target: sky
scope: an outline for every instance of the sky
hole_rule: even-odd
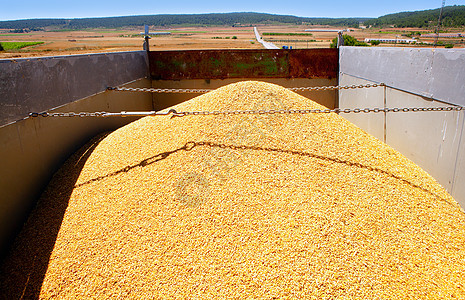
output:
[[[76,0],[72,1],[60,0],[0,0],[0,20],[10,20],[44,18],[81,18],[138,15],[167,14],[188,14],[211,13],[244,12],[256,12],[305,17],[377,17],[391,13],[439,8],[443,0],[396,0],[386,1],[380,0],[376,1],[360,0],[322,0],[318,1],[306,0],[277,1],[267,0],[178,0],[165,1],[155,0],[150,1],[124,0]],[[465,0],[446,0],[446,5],[465,5]]]

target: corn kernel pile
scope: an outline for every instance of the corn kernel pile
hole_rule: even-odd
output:
[[[465,298],[465,214],[454,199],[429,175],[399,153],[335,114],[317,114],[160,117],[146,117],[117,130],[74,155],[55,176],[16,244],[10,259],[3,268],[2,288],[11,294],[38,295],[42,298],[116,298],[243,299],[247,298],[280,299],[310,298],[317,299],[360,299]],[[178,111],[206,110],[324,108],[319,105],[282,87],[267,83],[248,81],[226,86],[173,107]],[[48,224],[54,210],[62,211],[54,235]],[[49,248],[37,246],[48,242]]]

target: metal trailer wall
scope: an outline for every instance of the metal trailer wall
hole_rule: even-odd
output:
[[[148,76],[148,63],[146,51],[127,52],[49,57],[18,59],[0,59],[0,126],[26,117],[30,111],[39,112],[81,99],[93,94],[104,91],[109,86],[122,84],[140,78]]]
[[[144,93],[123,94],[106,90],[107,86],[131,82],[130,87],[149,87],[151,83],[149,77],[146,51],[115,53],[29,59],[0,60],[0,112],[1,116],[0,135],[0,255],[6,251],[12,239],[21,227],[38,198],[54,173],[68,157],[93,137],[102,132],[113,130],[135,120],[134,118],[32,118],[26,117],[30,111],[81,112],[136,110],[149,110],[153,108],[151,95]]]
[[[263,81],[279,85],[285,87],[301,87],[324,86],[333,86],[337,85],[337,78],[278,78],[236,78],[232,79],[223,79],[203,80],[199,79],[183,80],[152,80],[152,87],[158,89],[172,88],[177,89],[215,89],[225,85],[245,80],[256,80]],[[159,110],[189,100],[201,94],[195,93],[186,93],[182,94],[168,93],[161,93],[159,94],[154,94],[153,103],[155,110]],[[335,108],[337,104],[337,91],[333,90],[326,91],[301,91],[295,92],[329,108]]]
[[[178,51],[156,51],[150,52],[150,69],[153,88],[206,89],[214,89],[234,82],[246,80],[259,80],[277,84],[286,87],[303,87],[337,85],[338,71],[338,49],[310,49],[288,50],[281,49],[261,50],[200,50]],[[158,110],[187,100],[200,94],[154,94],[154,107]],[[315,92],[303,91],[298,93],[330,108],[337,107],[337,91],[321,91]]]
[[[408,107],[434,107],[459,105],[465,107],[465,51],[449,49],[383,48],[341,47],[339,60],[340,64],[339,85],[375,83],[384,83],[388,86],[368,89],[344,90],[339,91],[339,103],[341,108]],[[465,111],[444,112],[423,112],[363,114],[344,114],[344,117],[369,133],[384,141],[430,173],[465,209]]]

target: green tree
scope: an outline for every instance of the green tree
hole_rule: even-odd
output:
[[[4,49],[1,43],[0,44],[0,51],[3,51]]]
[[[385,15],[378,18],[365,21],[364,25],[369,26],[375,26],[382,27],[390,25],[400,28],[410,27],[431,28],[435,27],[437,24],[440,8],[436,9],[411,12],[403,12]],[[444,7],[442,21],[442,27],[460,27],[465,25],[465,5],[455,5],[453,6],[448,6]]]
[[[344,36],[343,34],[344,46],[368,46],[368,44],[367,43],[358,41],[357,39],[349,35],[345,34]],[[330,48],[337,48],[337,37],[333,39],[331,45],[330,43]]]
[[[380,41],[378,40],[371,40],[370,43],[372,46],[376,46],[380,44]]]

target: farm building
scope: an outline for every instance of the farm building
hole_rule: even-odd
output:
[[[392,43],[390,44],[399,43],[414,43],[418,42],[414,39],[395,39],[377,38],[365,38],[364,42],[369,43],[372,41],[378,41],[382,43]]]
[[[149,36],[164,35],[171,35],[171,32],[149,32],[148,34]],[[142,32],[139,34],[144,35],[147,33]]]

